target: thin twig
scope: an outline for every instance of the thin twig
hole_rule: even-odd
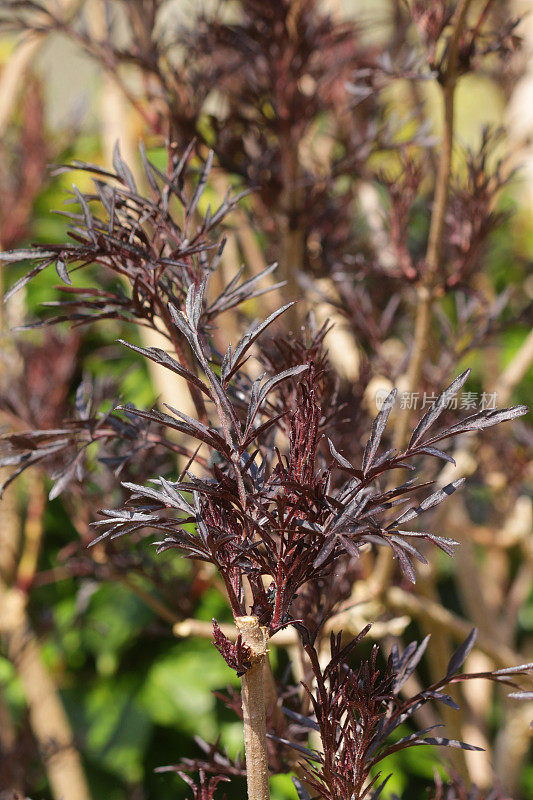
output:
[[[457,8],[452,26],[452,31],[448,46],[448,56],[446,65],[440,79],[444,103],[443,116],[444,128],[437,173],[426,255],[424,275],[418,287],[417,305],[413,346],[407,373],[407,392],[414,392],[420,380],[424,360],[427,352],[428,340],[432,317],[432,306],[442,258],[443,236],[451,175],[452,155],[455,129],[454,125],[455,91],[458,78],[458,58],[460,41],[471,0],[461,0]],[[395,432],[395,447],[400,448],[404,445],[409,424],[409,412],[407,408],[404,413],[399,415],[398,422]]]
[[[189,618],[176,623],[173,628],[174,636],[181,638],[196,637],[206,639],[213,639],[213,629],[211,623],[193,618]],[[368,635],[370,639],[380,640],[387,635],[401,635],[411,620],[406,616],[400,616],[389,620],[374,622]],[[338,631],[342,629],[345,634],[358,634],[367,623],[362,617],[352,618],[350,614],[346,612],[329,619],[324,627],[324,635],[333,630]],[[297,632],[291,628],[284,628],[273,635],[269,643],[279,647],[296,647],[300,641]],[[221,632],[229,639],[235,641],[237,633],[233,625],[226,623],[220,623]]]
[[[117,575],[116,578],[126,586],[154,612],[158,616],[163,620],[171,625],[175,626],[180,624],[179,615],[174,612],[160,600],[135,582],[132,578],[126,575]],[[212,627],[211,629],[211,637],[212,635]]]
[[[415,391],[420,381],[424,361],[426,357],[431,326],[433,305],[442,259],[443,236],[451,175],[454,125],[455,90],[458,78],[458,59],[460,39],[471,0],[461,0],[457,8],[452,25],[452,30],[447,48],[448,58],[440,78],[443,96],[443,117],[444,129],[438,166],[423,277],[417,289],[417,303],[413,344],[407,372],[405,391],[409,394]],[[393,559],[390,551],[383,549],[379,555],[373,580],[376,586],[384,587],[388,584],[393,568]],[[409,407],[398,414],[393,443],[395,448],[400,449],[405,445],[409,424]]]

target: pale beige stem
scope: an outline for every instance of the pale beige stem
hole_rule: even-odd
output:
[[[13,496],[7,495],[0,503],[1,558],[0,563],[0,640],[7,656],[13,664],[23,686],[29,711],[32,731],[39,746],[50,784],[53,797],[57,800],[90,800],[89,794],[80,758],[74,746],[70,726],[58,696],[55,684],[41,661],[38,643],[31,629],[25,610],[26,595],[21,590],[9,587],[16,576],[20,534],[20,525]]]
[[[440,152],[426,256],[425,275],[418,289],[417,307],[413,347],[407,373],[407,392],[415,391],[421,376],[422,367],[427,350],[432,317],[433,296],[442,260],[443,237],[451,174],[453,144],[454,140],[455,92],[458,77],[457,64],[459,43],[471,0],[460,0],[452,24],[452,32],[448,48],[448,60],[442,80],[443,111],[444,129]],[[408,408],[405,413],[400,415],[395,433],[395,447],[400,448],[405,444],[409,420]]]
[[[242,210],[237,208],[233,212],[236,225],[237,234],[244,257],[249,268],[252,274],[258,274],[268,266],[260,246],[258,242],[257,235],[251,227],[246,216]],[[269,282],[276,283],[276,275],[271,279],[268,275],[265,280],[267,286]],[[278,289],[278,295],[281,301],[282,296]]]
[[[268,650],[268,637],[267,630],[259,625],[257,617],[245,616],[236,618],[236,625],[244,643],[249,647],[253,654],[253,664],[241,678],[244,737],[247,774],[248,800],[269,800],[270,796],[267,750],[266,725],[265,668]]]
[[[179,625],[178,616],[174,611],[136,582],[135,579],[127,575],[116,574],[115,578],[134,592],[145,604],[149,608],[164,621],[172,625]]]
[[[34,63],[35,58],[42,46],[43,36],[35,35],[20,44],[3,69],[0,78],[0,137],[4,134],[22,90],[26,83],[25,78]]]
[[[515,16],[521,19],[519,33],[522,39],[521,52],[525,68],[523,74],[513,87],[512,94],[506,113],[507,130],[512,142],[512,161],[519,166],[522,178],[520,188],[529,214],[533,203],[533,188],[532,115],[525,112],[533,106],[533,20],[531,0],[513,0],[512,5]],[[533,716],[532,703],[521,703],[510,705],[513,701],[509,701],[507,717],[497,734],[494,750],[494,768],[505,789],[510,793],[518,792],[524,765],[527,761],[532,732],[529,724]],[[533,562],[525,552],[526,563],[523,563],[507,595],[505,607],[502,611],[500,630],[506,641],[510,642],[515,637],[518,607],[526,601],[531,589],[531,576],[533,572]],[[511,361],[491,390],[496,392],[498,406],[507,405],[510,401],[513,390],[521,382],[533,360],[533,332],[530,332]],[[499,541],[513,543],[516,528],[513,524]],[[531,527],[530,522],[522,541],[525,546],[531,540]]]
[[[527,761],[531,743],[532,734],[530,725],[533,714],[533,703],[517,703],[510,700],[507,703],[508,709],[505,722],[500,728],[496,737],[494,765],[495,771],[504,788],[513,794],[520,791],[520,783],[524,765]]]
[[[469,527],[470,523],[469,517],[462,497],[457,497],[447,510],[446,525],[447,532],[461,543],[455,565],[459,594],[468,617],[480,630],[494,631],[498,610],[498,592],[489,583],[485,584],[480,576],[474,545],[471,540]]]
[[[498,637],[497,612],[498,594],[496,576],[492,575],[492,580],[487,582],[482,580],[470,534],[469,518],[460,497],[447,510],[447,531],[460,541],[460,554],[456,561],[456,579],[460,597],[469,619],[484,633]],[[479,787],[487,787],[491,779],[491,753],[486,728],[486,721],[492,695],[492,687],[486,682],[474,682],[463,685],[462,692],[468,706],[463,723],[463,738],[470,743],[484,748],[483,751],[469,751],[464,754],[473,780]],[[471,655],[468,670],[473,671],[490,671],[493,667],[492,660],[485,655],[477,652]],[[492,584],[492,594],[484,589]]]
[[[406,613],[418,620],[426,620],[448,631],[457,642],[465,639],[472,629],[472,625],[454,613],[446,609],[439,603],[426,598],[420,598],[398,587],[391,587],[386,594],[386,603],[389,608],[398,612]],[[511,648],[501,643],[480,630],[476,642],[476,647],[490,657],[498,668],[504,668],[522,663],[524,659]]]
[[[0,800],[13,800],[23,794],[23,768],[17,764],[16,754],[17,742],[17,733],[11,715],[9,707],[3,694],[0,685],[0,753],[7,766],[12,758],[13,770],[8,770],[7,783],[4,787],[0,787]]]
[[[24,543],[18,566],[16,583],[20,589],[27,591],[32,584],[37,570],[43,532],[43,521],[46,504],[46,495],[43,482],[43,473],[39,470],[34,469],[28,471],[26,479],[28,496],[27,505],[27,513],[24,528]]]
[[[332,326],[325,339],[329,360],[335,369],[335,373],[344,381],[354,383],[359,379],[361,364],[361,355],[355,338],[352,331],[346,323],[336,304],[340,299],[339,293],[331,277],[315,280],[315,286],[318,290],[327,300],[315,302],[313,309],[318,327],[327,323]]]
[[[34,33],[20,41],[15,51],[3,68],[0,77],[0,139],[3,135],[8,125],[19,98],[27,85],[26,77],[28,72],[33,68],[37,56],[43,45],[46,38],[46,34]],[[62,7],[63,12],[68,12],[76,6],[73,0],[64,0]]]
[[[9,708],[2,692],[0,690],[0,744],[1,752],[6,753],[13,751],[16,743],[16,733],[11,716]]]
[[[300,291],[298,283],[298,275],[303,271],[305,246],[304,233],[300,226],[295,226],[294,219],[300,211],[290,210],[284,215],[282,223],[282,245],[281,268],[281,277],[286,283],[284,290],[289,301],[300,300]],[[298,334],[299,319],[298,306],[294,304],[286,313],[286,318],[292,332],[296,335]]]
[[[522,344],[507,368],[503,371],[494,388],[497,396],[497,402],[499,406],[504,406],[509,402],[513,390],[519,384],[526,374],[533,361],[533,329]]]
[[[15,496],[11,485],[0,503],[0,641],[7,656],[14,666],[24,688],[33,735],[38,744],[45,766],[54,800],[91,800],[79,755],[74,745],[70,725],[63,708],[54,682],[42,663],[39,646],[26,613],[26,594],[20,588],[13,588],[19,564],[20,538],[20,523]],[[21,576],[31,581],[36,564],[39,543],[42,531],[39,518],[31,519],[33,512],[38,516],[39,508],[31,507],[29,514]],[[14,369],[8,363],[0,377],[3,384],[14,378]],[[3,338],[4,353],[13,343]],[[4,470],[1,479],[7,477]]]
[[[334,631],[342,630],[344,634],[357,634],[364,628],[368,621],[383,612],[383,607],[371,606],[365,615],[355,615],[351,609],[336,615],[326,622],[324,628],[324,634]],[[174,623],[173,632],[175,636],[181,638],[196,637],[204,639],[212,639],[213,635],[212,623],[192,618],[187,619]],[[411,620],[406,616],[400,616],[392,619],[374,622],[368,636],[371,639],[380,641],[386,635],[400,636]],[[296,631],[290,628],[285,628],[274,634],[269,643],[279,647],[296,648],[300,640]],[[220,623],[220,629],[224,635],[233,642],[237,638],[238,632],[232,624]],[[296,650],[292,655],[295,657]]]
[[[0,578],[4,579],[7,583],[11,583],[15,578],[20,544],[21,527],[17,508],[15,487],[11,484],[5,491],[0,501]],[[0,472],[0,483],[4,482],[9,476],[8,468],[2,468]]]
[[[100,109],[100,120],[104,154],[107,162],[111,163],[115,142],[119,143],[122,156],[132,171],[136,183],[141,192],[145,187],[145,178],[139,166],[136,137],[134,133],[132,120],[129,114],[123,90],[112,74],[104,70],[102,74],[102,83]],[[148,366],[153,383],[161,403],[169,403],[189,415],[195,416],[195,407],[189,392],[187,381],[158,364],[149,361]],[[97,39],[105,39],[107,32],[105,3],[101,0],[92,0],[89,19],[91,33]],[[155,347],[168,351],[169,346],[168,340],[157,330],[144,327],[140,329],[144,346]]]
[[[271,666],[268,656],[265,660],[264,677],[265,687],[264,691],[265,699],[265,705],[267,714],[272,714],[272,718],[277,725],[284,717],[273,672]]]
[[[37,741],[47,772],[53,797],[57,800],[90,800],[89,794],[79,755],[74,745],[69,723],[53,682],[42,662],[39,646],[30,626],[25,609],[26,598],[23,592],[8,588],[0,582],[0,634],[6,653],[15,667],[23,685],[29,710],[32,730]]]
[[[441,78],[443,105],[443,136],[441,144],[425,262],[425,272],[417,290],[417,302],[413,345],[407,372],[405,390],[408,394],[416,391],[422,374],[422,369],[428,346],[432,320],[434,296],[442,261],[443,237],[452,167],[452,154],[455,130],[455,93],[458,77],[457,65],[460,39],[465,23],[468,10],[472,0],[459,0],[452,23],[452,30],[448,46],[448,59]],[[391,552],[383,547],[378,557],[372,583],[377,587],[385,587],[389,584],[393,568],[393,560]],[[409,408],[406,408],[398,417],[394,432],[393,444],[395,448],[402,449],[406,444],[410,418]]]
[[[431,645],[428,649],[427,656],[430,678],[433,683],[441,679],[443,672],[443,665],[448,663],[453,647],[449,630],[437,619],[428,615],[420,618],[419,623],[424,633],[432,636]],[[444,704],[439,710],[439,714],[445,726],[447,734],[450,738],[461,739],[464,720],[464,710],[459,686],[450,686],[447,691],[459,706],[459,710],[453,709]],[[424,605],[429,602],[439,605],[437,592],[435,585],[433,572],[429,569],[417,578],[417,588],[422,597],[421,601]],[[453,770],[467,785],[470,781],[469,770],[464,750],[454,750],[447,754],[447,758],[452,766]]]

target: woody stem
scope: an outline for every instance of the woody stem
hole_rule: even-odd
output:
[[[265,689],[265,670],[268,656],[267,654],[268,634],[266,629],[260,626],[257,617],[251,616],[236,617],[236,625],[243,641],[252,651],[253,664],[241,678],[241,688],[245,751],[247,775],[248,800],[270,800],[267,749]]]

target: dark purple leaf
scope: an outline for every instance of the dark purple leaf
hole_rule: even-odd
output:
[[[346,469],[350,470],[354,469],[350,462],[341,455],[335,448],[332,442],[328,436],[328,443],[330,451],[332,455],[340,466]]]
[[[492,673],[497,676],[503,676],[523,673],[533,671],[533,662],[525,663],[524,664],[496,670]]]
[[[311,798],[301,781],[295,776],[292,776],[292,780],[294,784],[297,794],[299,800],[311,800]]]
[[[419,516],[424,512],[436,506],[442,502],[464,483],[465,479],[461,478],[444,487],[426,498],[415,508],[409,509],[396,519],[394,525],[404,524]]]
[[[484,748],[472,745],[464,742],[443,737],[428,737],[417,743],[420,744],[424,744],[436,746],[445,746],[470,751],[484,751]]]
[[[431,443],[462,433],[477,430],[481,430],[503,422],[512,420],[524,415],[530,410],[526,405],[520,405],[505,409],[484,410],[467,418],[427,441]]]
[[[371,800],[378,800],[390,778],[392,777],[392,773],[390,773],[382,782],[379,786],[373,793],[371,797]]]
[[[54,258],[58,255],[56,251],[48,251],[44,249],[34,248],[29,248],[27,249],[23,249],[0,252],[0,261],[8,263],[12,263],[27,260],[32,260],[37,259],[41,260],[49,258]]]
[[[282,709],[285,715],[291,719],[297,722],[306,729],[311,730],[319,731],[320,730],[319,726],[316,721],[310,718],[296,712],[284,706],[283,705]]]
[[[430,455],[439,458],[448,462],[456,466],[456,462],[454,458],[450,455],[444,451],[438,448],[429,446],[425,446],[417,449],[417,453],[420,454]]]
[[[113,154],[113,165],[117,174],[123,183],[129,188],[132,193],[136,193],[137,189],[133,175],[131,171],[123,159],[120,153],[120,149],[118,140],[114,143]]]
[[[204,166],[200,175],[200,177],[193,195],[187,209],[187,217],[191,218],[196,208],[205,188],[207,181],[213,162],[214,154],[212,150],[210,150]]]
[[[397,389],[393,389],[384,401],[380,411],[375,418],[372,424],[371,433],[370,437],[365,448],[362,465],[363,472],[366,473],[371,467],[378,448],[397,394]]]
[[[408,449],[412,449],[420,440],[424,434],[439,417],[445,409],[449,402],[461,388],[466,381],[471,371],[469,368],[459,376],[444,390],[443,390],[424,415],[414,430],[409,442]]]
[[[60,256],[55,261],[55,267],[58,275],[63,282],[68,285],[72,285],[72,282],[68,273],[65,263]]]
[[[13,284],[10,288],[4,295],[4,302],[6,302],[17,292],[26,285],[37,275],[54,262],[55,258],[55,253],[54,258],[50,258],[39,263]],[[3,253],[0,253],[0,257],[2,258],[7,254]]]
[[[446,677],[449,677],[457,672],[463,664],[474,645],[477,635],[477,628],[473,628],[469,635],[461,645],[456,650],[451,657],[447,668]]]
[[[165,351],[156,347],[147,347],[145,348],[137,346],[118,338],[118,342],[158,364],[167,368],[184,378],[188,382],[195,386],[207,396],[210,395],[204,383],[189,370],[180,364]]]

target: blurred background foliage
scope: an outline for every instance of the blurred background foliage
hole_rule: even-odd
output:
[[[153,772],[158,767],[200,752],[194,736],[220,741],[232,757],[241,751],[241,725],[215,694],[232,682],[232,674],[206,639],[173,637],[171,626],[145,600],[154,593],[149,579],[108,576],[85,569],[83,551],[76,547],[81,527],[73,525],[71,501],[44,501],[51,483],[40,473],[28,474],[5,494],[15,510],[21,530],[40,525],[38,561],[28,597],[28,613],[45,665],[62,697],[94,800],[175,800],[189,796],[187,787],[176,775]],[[143,137],[150,159],[164,167],[166,150],[96,62],[78,45],[55,33],[42,42],[19,75],[21,84],[2,132],[0,167],[0,228],[3,248],[66,239],[66,222],[49,210],[61,207],[72,180],[71,174],[51,175],[46,165],[79,160],[108,165],[115,133],[125,153]],[[457,141],[463,149],[479,147],[483,125],[510,124],[506,143],[519,169],[499,199],[499,209],[509,214],[492,237],[479,280],[493,296],[517,284],[533,299],[533,229],[531,179],[533,121],[520,119],[524,104],[533,107],[533,85],[526,86],[533,51],[529,50],[530,19],[524,23],[525,43],[512,85],[502,84],[500,73],[468,75],[459,85],[457,100]],[[79,328],[73,340],[64,330],[61,347],[76,351],[68,383],[71,402],[83,374],[114,380],[123,399],[141,408],[153,404],[163,391],[144,361],[113,343],[119,337],[138,343],[138,330],[111,320],[103,326]],[[0,760],[0,794],[14,784],[35,800],[53,798],[32,731],[25,694],[16,668],[4,652],[0,657],[0,699],[3,719],[9,717],[16,743],[7,764],[4,727],[4,761]],[[505,465],[494,463],[483,479],[471,478],[466,503],[479,529],[476,557],[516,576],[528,549],[531,561],[531,495],[521,490],[516,525],[528,546],[511,548],[502,567],[501,551],[482,544],[493,508],[506,488]],[[170,595],[174,589],[187,596],[186,615],[202,621],[232,621],[223,596],[206,572],[167,554],[157,559]],[[474,370],[467,388],[481,393],[488,374],[499,374],[511,363],[531,332],[525,319],[523,324],[503,326],[495,344],[469,353],[464,362]],[[415,800],[425,797],[435,769],[433,747],[399,752],[390,766],[394,773],[387,790]],[[386,0],[341,0],[329,3],[332,13],[358,20],[363,43],[387,41],[395,24],[396,5]],[[46,270],[4,309],[6,329],[38,314],[40,304],[56,297],[57,276]],[[530,584],[522,589],[514,647],[529,661],[533,653],[533,592]],[[457,561],[439,560],[439,591],[445,605],[459,615],[466,612],[456,585]],[[505,711],[502,697],[480,693],[469,698],[475,715],[477,703],[482,704],[489,738],[497,737]],[[430,81],[419,88],[435,137],[441,135],[438,88]],[[533,766],[527,756],[527,742],[519,759],[520,769],[514,780],[516,797],[533,797]],[[0,41],[0,84],[20,50],[16,34],[5,34]],[[197,3],[175,0],[166,12],[173,25],[189,24],[198,12]],[[531,363],[510,397],[511,403],[532,402],[533,370]],[[405,81],[389,86],[385,106],[402,109],[412,103]],[[427,235],[427,214],[415,208],[411,232],[413,247]],[[272,779],[273,800],[296,797],[288,775]],[[244,784],[238,777],[225,788],[228,798],[243,797]],[[287,667],[287,653],[271,648],[275,671]],[[44,333],[28,331],[15,338],[40,345]],[[258,233],[255,244],[270,256],[275,247]],[[152,560],[150,544],[136,544],[138,558]],[[7,287],[23,273],[12,266],[2,279]],[[406,641],[420,634],[420,625],[408,620]],[[507,11],[519,13],[529,3],[501,3]],[[74,177],[81,188],[88,187],[90,178],[81,172]],[[78,559],[75,574],[64,565],[69,558]],[[14,211],[20,212],[20,225],[11,231]],[[238,236],[241,217],[229,221]],[[5,353],[14,345],[5,334]],[[206,111],[202,124],[208,129],[211,121]],[[261,303],[247,311],[253,318]],[[93,0],[95,19],[102,13]],[[460,147],[454,153],[461,170]]]

